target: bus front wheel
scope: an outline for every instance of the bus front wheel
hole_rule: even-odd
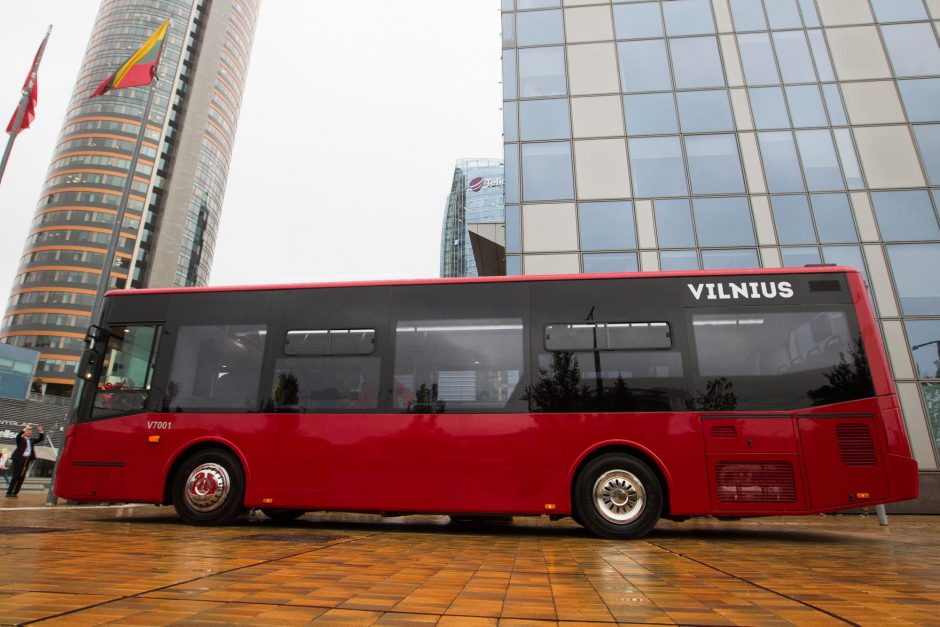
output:
[[[575,495],[576,520],[597,536],[610,539],[636,539],[644,536],[655,526],[662,511],[663,492],[656,474],[641,460],[631,455],[620,453],[612,453],[600,456],[590,461],[579,474],[575,483]]]
[[[175,478],[173,489],[173,498],[174,506],[181,519],[190,524],[207,525],[222,525],[232,522],[243,510],[245,482],[242,468],[236,457],[230,452],[218,448],[196,452],[180,468]]]

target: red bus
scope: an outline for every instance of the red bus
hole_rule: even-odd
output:
[[[173,504],[182,520],[196,524],[225,524],[247,509],[261,509],[275,519],[291,519],[311,510],[449,514],[455,517],[526,515],[570,516],[596,535],[609,538],[641,538],[663,517],[675,520],[702,515],[737,517],[829,512],[916,498],[918,477],[877,326],[859,272],[848,268],[810,267],[797,269],[492,278],[250,287],[110,291],[79,367],[79,385],[56,484],[56,495],[74,501]]]

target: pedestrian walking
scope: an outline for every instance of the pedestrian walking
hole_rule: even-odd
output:
[[[9,487],[10,479],[8,470],[11,462],[9,449],[5,448],[0,451],[0,475]]]
[[[44,440],[43,426],[38,425],[38,435],[33,437],[33,425],[27,423],[22,431],[16,435],[16,448],[11,457],[10,482],[6,493],[6,497],[17,497],[27,474],[29,466],[36,456],[34,447]]]

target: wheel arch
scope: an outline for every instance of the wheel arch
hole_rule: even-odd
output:
[[[186,446],[179,449],[170,460],[170,464],[164,476],[162,505],[169,505],[173,503],[172,491],[176,475],[182,465],[193,455],[201,451],[215,449],[224,450],[235,456],[241,466],[244,477],[246,489],[250,479],[248,466],[245,458],[241,451],[232,443],[223,439],[211,438],[205,438],[190,443]]]
[[[578,475],[588,463],[600,456],[611,453],[621,453],[631,455],[646,463],[659,481],[663,491],[663,507],[662,516],[668,516],[671,512],[671,482],[669,474],[660,460],[651,451],[633,442],[622,441],[603,442],[585,451],[576,461],[569,472],[568,479],[570,508],[573,512],[576,506],[576,502],[574,494],[575,485]]]

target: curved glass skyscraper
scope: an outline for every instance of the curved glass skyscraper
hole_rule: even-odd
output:
[[[442,232],[441,277],[466,277],[479,275],[471,241],[469,225],[476,223],[502,223],[505,217],[503,194],[504,182],[503,161],[495,159],[461,159],[456,163],[451,192],[448,196]]]
[[[30,231],[0,333],[0,341],[42,351],[36,374],[51,393],[69,393],[83,340],[149,88],[125,88],[91,99],[94,89],[121,65],[167,17],[171,20],[159,71],[159,80],[136,171],[111,279],[112,287],[204,286],[208,279],[260,0],[104,0],[101,4]]]

